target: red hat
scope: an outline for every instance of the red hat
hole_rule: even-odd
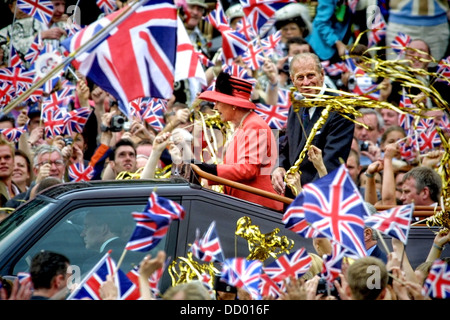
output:
[[[215,90],[211,90],[202,92],[197,98],[212,102],[220,102],[243,108],[254,109],[256,108],[255,104],[250,101],[251,93],[253,88],[251,83],[245,80],[230,75],[222,71],[218,76],[216,80],[215,86]]]

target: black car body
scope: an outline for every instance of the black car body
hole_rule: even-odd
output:
[[[220,239],[225,258],[249,256],[249,243],[242,237],[235,235],[238,220],[245,216],[249,217],[253,226],[257,226],[263,235],[274,231],[277,236],[285,236],[295,242],[291,251],[303,247],[309,252],[315,252],[310,239],[305,239],[285,228],[282,222],[282,213],[190,183],[185,180],[176,179],[98,181],[61,184],[48,189],[20,207],[0,224],[0,275],[16,275],[21,271],[28,272],[29,263],[32,256],[42,249],[50,250],[64,254],[69,258],[73,266],[81,268],[75,271],[81,276],[90,268],[83,263],[93,253],[85,248],[81,233],[84,215],[89,211],[103,212],[107,211],[119,211],[126,219],[120,222],[126,241],[135,225],[131,212],[142,212],[147,204],[150,193],[154,191],[160,196],[181,203],[186,213],[184,219],[172,221],[168,233],[160,243],[149,252],[125,252],[120,268],[126,273],[134,266],[138,265],[143,256],[149,253],[155,256],[158,250],[164,250],[172,260],[187,256],[190,246],[195,241],[197,227],[202,235],[212,222],[216,221],[216,229]],[[406,249],[408,256],[413,267],[424,261],[432,244],[434,234],[427,226],[411,228]],[[166,270],[161,283],[161,291],[171,285],[171,277]],[[121,258],[124,251],[120,248],[111,254],[117,263]],[[384,238],[390,247],[390,238]],[[264,263],[271,262],[272,257]]]

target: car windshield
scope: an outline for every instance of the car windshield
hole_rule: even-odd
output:
[[[15,211],[0,224],[0,252],[6,252],[8,248],[18,241],[23,243],[23,252],[18,260],[12,261],[12,275],[28,271],[32,257],[41,250],[47,250],[63,254],[69,258],[75,275],[82,276],[87,272],[108,252],[116,263],[120,265],[120,269],[125,272],[129,272],[133,267],[137,266],[146,254],[156,255],[158,251],[166,249],[167,237],[163,237],[151,251],[143,252],[125,250],[127,243],[131,238],[136,226],[132,212],[142,212],[145,208],[145,203],[132,201],[124,204],[99,203],[98,201],[82,204],[59,212],[55,211],[56,200],[46,197],[38,197]],[[35,234],[28,237],[22,230],[35,230]]]
[[[22,224],[29,220],[33,215],[39,216],[39,214],[42,210],[46,211],[49,210],[48,204],[49,204],[51,200],[43,197],[39,197],[33,201],[31,201],[14,211],[5,219],[0,223],[0,242],[13,232],[19,230]]]

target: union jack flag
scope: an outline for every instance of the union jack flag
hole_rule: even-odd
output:
[[[415,121],[414,119],[415,119],[414,115],[413,115],[408,112],[404,113],[399,114],[399,124],[405,131],[406,132],[412,127]],[[411,98],[407,95],[405,88],[402,88],[402,95],[399,102],[399,108],[402,109],[410,109],[415,107],[415,106],[412,102]]]
[[[23,285],[29,282],[31,282],[31,274],[28,272],[18,272],[17,275],[20,284]]]
[[[70,181],[78,182],[81,181],[90,181],[92,178],[94,174],[94,168],[90,165],[86,166],[82,163],[72,163],[74,164],[70,164],[68,170],[68,174]]]
[[[230,29],[222,31],[222,53],[226,63],[231,64],[233,60],[239,56],[243,56],[246,51],[248,46],[248,42],[244,35],[230,28]]]
[[[23,64],[22,59],[19,53],[13,44],[11,44],[10,56],[9,61],[9,67],[15,67],[22,66]]]
[[[414,126],[415,130],[420,131],[427,131],[433,129],[433,128],[435,125],[434,119],[432,118],[417,117],[417,121],[415,121],[415,125]]]
[[[70,37],[74,35],[79,31],[83,28],[82,27],[74,21],[71,20],[73,19],[68,19],[65,25],[65,30],[67,34],[67,37]]]
[[[443,131],[448,132],[450,128],[450,120],[448,116],[444,113],[442,116],[442,117],[438,123],[437,124]]]
[[[380,43],[386,36],[386,23],[383,16],[380,12],[379,12],[375,14],[373,23],[371,23],[370,30],[368,36],[368,47],[371,47],[376,45]]]
[[[411,37],[408,35],[402,32],[398,32],[397,36],[395,37],[391,43],[391,47],[394,52],[398,55],[402,54],[409,45],[411,41]]]
[[[242,288],[249,292],[251,296],[254,300],[260,300],[259,286],[262,270],[262,263],[258,260],[248,260],[244,258],[230,258],[225,260],[222,267],[222,271],[220,280],[226,281],[225,282],[230,285],[238,288]]]
[[[89,107],[80,107],[82,108],[75,109],[69,112],[68,113],[65,120],[64,133],[64,134],[68,135],[72,135],[74,133],[82,133],[85,126],[92,111],[93,110]]]
[[[17,142],[21,136],[26,130],[22,127],[23,128],[12,128],[0,129],[0,133],[10,142]]]
[[[33,41],[23,59],[27,62],[31,65],[32,65],[40,54],[41,50],[42,50],[44,45],[42,40],[40,34],[38,34]]]
[[[54,8],[51,0],[17,0],[17,8],[21,10],[25,13],[34,18],[42,22],[47,26],[52,18]]]
[[[254,85],[255,83],[256,85],[257,80],[250,75],[249,76],[248,70],[233,62],[230,64],[224,64],[222,67],[222,71],[228,73],[232,76],[240,78],[248,81]]]
[[[262,39],[261,40],[261,45],[263,49],[266,56],[271,56],[274,52],[275,49],[280,42],[281,38],[281,30],[279,30],[274,33]]]
[[[268,105],[260,103],[256,103],[257,109],[255,109],[256,113],[260,115],[268,124],[272,129],[282,129],[286,127],[287,119],[287,115],[289,108],[282,106],[276,106]]]
[[[136,117],[140,120],[142,120],[142,114],[147,107],[150,100],[150,98],[146,97],[142,97],[132,100],[129,104],[129,108],[131,117]]]
[[[380,91],[378,88],[379,85],[373,81],[372,77],[365,73],[361,68],[357,67],[355,73],[354,71],[356,82],[355,88],[351,92],[370,98],[374,100],[379,100],[380,96]]]
[[[13,88],[12,84],[5,81],[4,82],[0,81],[0,107],[2,107],[6,105],[14,98],[15,92],[14,88]],[[2,72],[0,68],[0,73]]]
[[[272,129],[282,129],[286,127],[287,122],[288,112],[290,108],[290,103],[289,96],[290,92],[289,90],[280,88],[278,91],[278,104],[274,106],[260,103],[256,103],[257,109],[256,107],[255,112],[261,116],[268,124]]]
[[[169,99],[172,95],[173,91],[177,37],[177,12],[172,0],[138,1],[123,18],[111,34],[105,35],[106,40],[100,39],[94,48],[75,57],[72,63],[79,72],[110,93],[125,106],[131,101],[139,97],[151,97]],[[106,16],[94,22],[71,37],[61,43],[69,52],[73,52],[92,38],[105,27],[109,26],[112,20],[129,8],[124,8]]]
[[[191,244],[190,250],[196,258],[206,262],[224,262],[224,256],[218,235],[216,229],[216,224],[214,220],[210,225],[206,233],[200,239],[199,229],[196,230],[196,239],[192,245]]]
[[[96,0],[96,3],[99,8],[106,14],[109,14],[113,12],[117,9],[116,2],[115,0]]]
[[[152,273],[148,280],[149,284],[149,286],[154,296],[158,296],[160,294],[159,283],[164,271],[170,260],[170,258],[167,258],[163,266],[159,269]],[[138,265],[134,267],[126,274],[129,279],[139,288],[140,287],[139,282],[139,265]]]
[[[110,256],[110,250],[101,259],[90,271],[80,283],[76,289],[68,296],[66,300],[78,300],[82,299],[101,300],[100,293],[100,287],[107,279],[107,275],[114,275],[114,282],[118,289],[118,300],[140,300],[140,295],[139,288],[131,281],[121,269],[116,269],[116,263]]]
[[[17,67],[13,67],[9,68],[8,67],[0,68],[0,81],[4,81],[12,84],[12,88],[15,92],[16,96],[22,92],[26,91],[33,83],[35,76],[35,70],[28,70],[20,66]]]
[[[195,51],[194,53],[196,54],[199,60],[204,67],[208,68],[214,66],[214,64],[203,52],[199,51]]]
[[[242,59],[247,65],[250,69],[254,70],[258,70],[264,63],[266,58],[265,57],[263,49],[257,42],[254,41],[250,43],[249,42],[247,50],[243,53]]]
[[[312,261],[311,257],[304,248],[302,248],[291,253],[282,255],[277,259],[265,267],[263,267],[263,271],[275,282],[282,282],[286,278],[292,277],[299,278],[308,271],[311,265]]]
[[[205,21],[209,23],[213,27],[219,31],[222,32],[223,30],[227,30],[231,29],[229,25],[229,21],[228,18],[224,12],[223,7],[220,1],[219,0],[216,4],[216,8],[210,12],[208,14],[205,18]]]
[[[414,204],[408,204],[406,205],[398,206],[390,209],[373,214],[365,219],[365,224],[381,232],[386,235],[391,236],[400,240],[406,245],[408,237],[412,215],[414,208]]]
[[[450,298],[450,266],[444,261],[440,259],[436,259],[433,263],[429,273],[424,283],[422,290],[422,294],[429,297],[439,299],[446,299]]]
[[[259,285],[259,289],[261,296],[270,296],[276,299],[281,296],[282,290],[281,286],[270,278],[266,273],[262,272]]]
[[[401,158],[407,162],[411,162],[415,160],[417,157],[417,140],[415,136],[415,135],[414,131],[411,136],[410,134],[408,138],[406,141],[400,141],[398,144]]]
[[[324,67],[326,73],[330,76],[336,76],[348,71],[347,66],[345,63],[346,62],[341,61]]]
[[[448,83],[450,83],[450,56],[449,56],[444,59],[444,58],[440,60],[437,66],[436,74],[437,78],[437,81],[445,81]]]
[[[250,41],[258,36],[256,32],[248,22],[246,18],[239,20],[237,24],[236,25],[236,31],[244,36],[247,41]]]
[[[292,231],[305,238],[325,237],[316,230],[310,226],[305,217],[303,206],[304,202],[304,192],[300,192],[294,200],[288,207],[283,216],[282,221],[286,228]]]
[[[346,67],[346,71],[347,71],[353,74],[355,73],[357,68],[354,60],[350,55],[347,49],[345,52],[344,58],[344,62]]]
[[[359,191],[349,174],[344,164],[337,169],[313,182],[306,184],[303,189],[304,195],[304,205],[305,217],[312,227],[316,229],[328,238],[338,242],[345,248],[359,256],[362,257],[367,255],[364,243],[364,217],[370,215],[366,207]]]
[[[332,249],[331,255],[326,255],[326,257],[323,257],[323,263],[321,272],[321,276],[326,279],[328,284],[332,284],[334,280],[338,277],[341,272],[342,268],[342,261],[346,253],[346,251],[340,244],[335,241],[331,241]]]
[[[45,110],[52,109],[67,108],[68,105],[73,98],[74,98],[73,87],[67,86],[64,87],[64,88],[56,92],[54,92],[49,96],[42,101],[42,110],[47,111]]]
[[[442,144],[442,141],[440,136],[435,126],[434,126],[424,131],[417,131],[416,138],[417,136],[417,141],[420,152],[426,152],[432,150],[438,149]]]
[[[132,215],[136,222],[136,226],[132,235],[125,248],[126,250],[145,252],[149,251],[156,246],[167,233],[171,221],[184,219],[185,212],[183,207],[174,201],[159,196],[153,191],[148,200],[148,202],[143,212],[133,212]]]
[[[42,115],[42,119],[44,123],[45,136],[49,138],[64,134],[64,130],[66,119],[67,112],[63,109],[49,108],[45,108],[47,109],[43,109]]]
[[[159,132],[163,129],[165,125],[164,114],[167,108],[167,99],[152,98],[148,103],[145,109],[141,111],[142,118],[157,131]]]
[[[290,0],[275,0],[277,1],[269,0],[240,0],[243,10],[245,17],[252,27],[260,36],[264,36],[267,32],[273,25],[275,22],[274,16],[276,11],[280,9],[290,2],[294,2]]]

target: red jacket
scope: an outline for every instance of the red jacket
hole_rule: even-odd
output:
[[[217,165],[217,176],[276,194],[271,183],[271,172],[277,160],[278,154],[276,141],[271,129],[265,121],[255,112],[251,112],[244,120],[240,127],[235,129],[234,135],[225,152],[222,164]],[[247,192],[229,187],[225,185],[225,193],[233,196],[239,198],[281,211],[284,203]]]

